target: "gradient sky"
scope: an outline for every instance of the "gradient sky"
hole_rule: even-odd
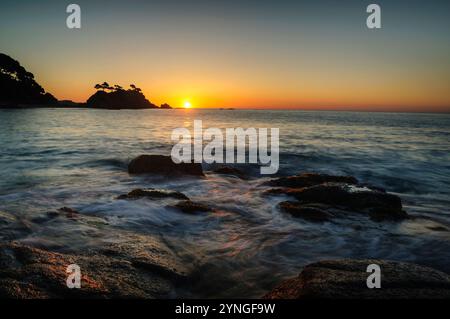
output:
[[[268,1],[262,0],[194,1],[86,1],[82,0],[62,1],[18,1],[2,0],[0,7],[0,51],[13,57],[34,74],[38,82],[58,98],[84,102],[94,91],[93,84],[105,81],[126,86],[131,83],[138,85],[152,102],[158,104],[166,102],[174,106],[181,106],[186,99],[195,107],[254,107],[318,109],[342,109],[412,111],[450,111],[450,1],[420,1],[414,0],[394,1]],[[369,30],[366,26],[366,6],[372,2],[382,6],[382,30]],[[82,11],[82,30],[66,29],[66,6],[70,3],[80,4]]]

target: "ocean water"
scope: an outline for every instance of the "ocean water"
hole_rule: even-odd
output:
[[[450,114],[420,114],[239,110],[142,110],[26,109],[21,110],[0,110],[0,210],[13,214],[26,223],[31,231],[25,232],[2,229],[0,240],[15,240],[28,244],[58,251],[75,253],[98,248],[107,243],[133,241],[138,234],[142,239],[164,243],[181,261],[192,269],[190,281],[176,290],[173,296],[192,297],[259,297],[285,278],[296,276],[307,263],[332,258],[379,258],[414,262],[450,272]],[[141,154],[171,154],[171,130],[177,127],[191,128],[195,119],[202,119],[204,127],[276,127],[280,129],[280,175],[288,175],[306,171],[353,175],[361,181],[377,185],[401,197],[406,211],[414,218],[398,223],[377,223],[363,216],[351,216],[322,224],[314,224],[279,212],[276,205],[286,197],[266,197],[261,194],[266,188],[260,184],[268,178],[256,176],[248,180],[209,173],[202,179],[177,179],[152,176],[130,176],[126,171],[128,161]],[[193,200],[212,205],[218,209],[212,214],[187,215],[166,207],[171,200],[153,201],[148,200],[124,201],[115,198],[138,187],[158,187],[181,191]],[[86,217],[87,223],[61,219],[53,223],[40,223],[37,217],[64,206],[74,208]],[[251,165],[248,170],[252,175],[258,168]]]

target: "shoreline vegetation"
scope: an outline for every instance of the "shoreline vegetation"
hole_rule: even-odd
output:
[[[186,286],[195,278],[196,267],[183,262],[163,243],[158,243],[144,234],[129,234],[128,240],[121,243],[110,243],[89,251],[69,253],[31,245],[12,239],[0,242],[0,297],[8,298],[174,298],[173,292]],[[450,276],[443,272],[417,264],[377,259],[332,259],[299,266],[300,275],[273,285],[261,298],[272,299],[369,299],[392,298],[400,299],[421,298],[450,298]],[[353,176],[339,176],[304,172],[297,175],[261,180],[261,195],[276,197],[281,195],[290,198],[289,202],[283,201],[278,204],[278,213],[292,216],[294,222],[323,224],[351,216],[355,218],[368,217],[377,223],[397,223],[403,220],[415,218],[404,211],[400,197],[376,186],[360,182]],[[142,155],[129,162],[127,171],[131,175],[158,175],[168,179],[191,178],[208,178],[218,174],[245,180],[259,178],[231,166],[225,166],[205,171],[200,163],[187,164],[175,171],[169,155]],[[167,189],[148,188],[131,190],[128,194],[119,195],[115,200],[125,202],[139,200],[166,206],[171,211],[190,215],[213,214],[220,208],[200,202],[192,201],[188,196],[178,191]],[[50,223],[58,219],[69,219],[75,223],[108,224],[99,217],[91,217],[66,206],[34,218],[36,223]],[[65,286],[66,266],[75,262],[84,270],[81,280],[82,289],[69,289]],[[376,264],[383,268],[383,289],[367,289],[366,282],[368,277],[367,266]],[[25,232],[31,231],[24,222],[8,212],[0,212],[0,226]],[[162,199],[170,201],[164,205]]]
[[[17,61],[5,54],[0,53],[0,86],[2,89],[0,92],[0,109],[31,108],[43,108],[47,107],[66,108],[85,108],[108,109],[114,110],[123,109],[173,109],[170,105],[166,103],[158,106],[150,102],[136,85],[130,83],[130,88],[126,89],[119,85],[110,86],[107,82],[93,86],[97,91],[84,103],[80,103],[67,100],[58,100],[35,81],[33,74],[29,72]]]

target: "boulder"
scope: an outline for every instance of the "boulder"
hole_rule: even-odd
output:
[[[150,246],[130,248],[130,245],[116,244],[106,248],[102,251],[85,252],[79,255],[58,253],[35,248],[17,243],[0,244],[0,298],[28,299],[33,298],[167,298],[173,289],[176,282],[185,275],[179,272],[177,264],[171,261],[171,255],[165,250],[152,244]],[[66,268],[72,264],[79,265],[81,272],[81,289],[69,289],[66,284],[67,277]]]
[[[128,166],[128,172],[131,174],[156,174],[172,176],[176,175],[181,176],[204,176],[201,163],[181,163],[177,164],[173,162],[171,156],[157,155],[141,155],[131,161]]]
[[[283,177],[271,180],[265,183],[267,185],[272,186],[294,188],[298,188],[309,187],[317,185],[324,183],[336,183],[355,184],[359,183],[357,179],[351,176],[337,176],[324,174],[310,173],[305,173],[293,176]]]
[[[162,189],[158,189],[150,188],[148,189],[137,189],[133,190],[127,194],[123,195],[121,195],[116,199],[136,199],[143,198],[156,199],[171,198],[178,199],[189,200],[189,198],[181,192]]]
[[[309,221],[316,222],[323,222],[328,221],[332,218],[332,214],[331,214],[324,210],[310,205],[305,205],[298,202],[288,201],[279,203],[279,208],[283,211],[288,213],[295,217],[301,218]]]
[[[450,276],[444,273],[431,268],[408,263],[379,260],[361,260],[343,259],[317,262],[306,266],[297,278],[288,279],[263,297],[267,299],[356,299],[399,299],[450,298]],[[369,275],[366,268],[371,264],[376,264],[380,266],[381,272],[381,289],[368,289],[367,284],[367,279]]]
[[[189,200],[184,200],[186,201],[181,201],[171,207],[173,207],[178,209],[185,213],[192,214],[198,212],[209,212],[213,210],[209,207],[205,205],[200,203],[196,203]]]
[[[373,220],[400,220],[408,217],[407,213],[402,210],[402,205],[401,200],[398,196],[365,187],[359,187],[356,185],[352,185],[332,183],[325,183],[319,185],[297,189],[284,189],[268,190],[272,194],[284,194],[295,197],[299,201],[304,204],[311,203],[319,203],[344,208],[350,211],[367,213]]]

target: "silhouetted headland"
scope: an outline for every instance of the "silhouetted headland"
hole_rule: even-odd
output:
[[[20,63],[7,55],[0,53],[0,107],[12,107],[33,106],[48,105],[55,106],[58,100],[51,94],[45,91],[35,80],[33,74],[20,65]]]
[[[80,103],[67,100],[59,101],[51,94],[45,91],[43,87],[36,82],[33,74],[29,72],[17,61],[5,54],[0,53],[0,108],[19,108],[42,107],[75,108],[73,107],[108,109],[172,109],[171,105],[164,103],[159,107],[148,100],[143,93],[141,89],[132,84],[129,89],[125,89],[119,85],[110,86],[107,82],[95,85],[96,92],[84,103]]]
[[[130,85],[130,89],[125,89],[119,85],[110,86],[106,81],[102,84],[96,84],[95,87],[97,90],[87,101],[87,107],[110,109],[136,109],[159,108],[157,106],[146,99],[141,89],[132,84]]]

